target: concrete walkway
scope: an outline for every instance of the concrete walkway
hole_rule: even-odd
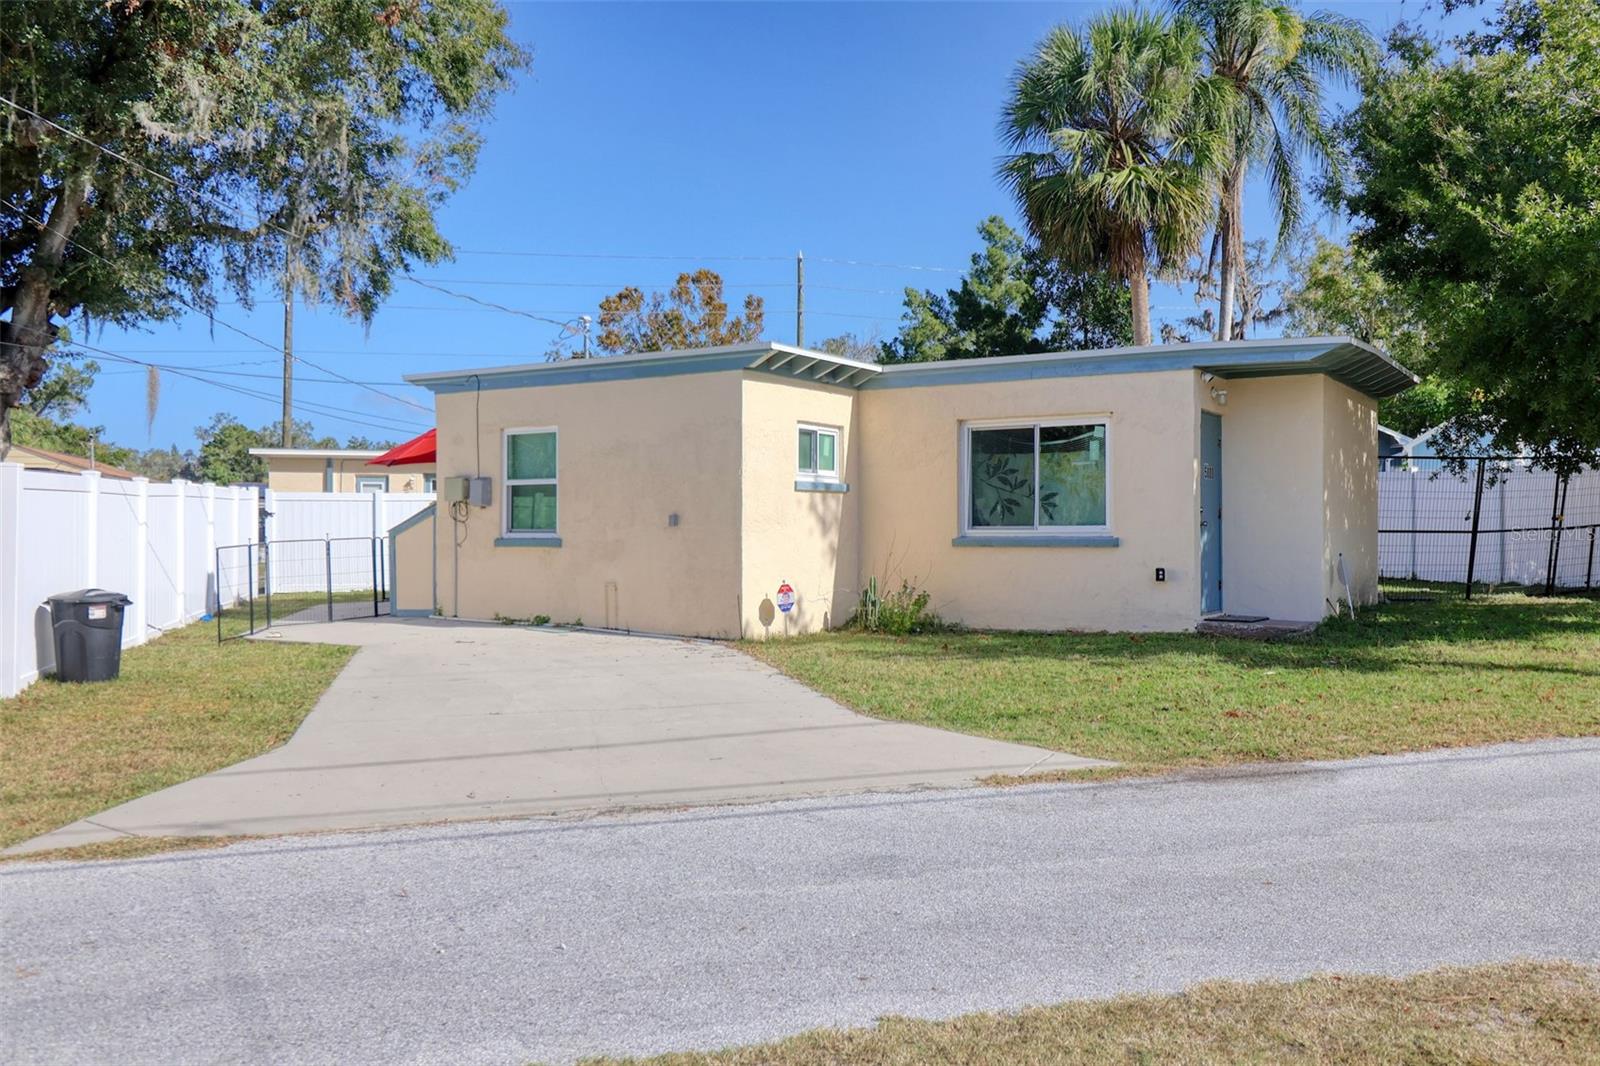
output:
[[[569,1061],[582,1055],[714,1047],[895,1013],[929,1017],[1141,990],[1172,990],[1209,977],[1292,977],[1319,970],[1402,973],[1448,964],[1553,956],[1600,963],[1600,738],[1277,768],[1233,776],[854,796],[554,823],[521,821],[279,839],[123,862],[14,864],[0,869],[0,1062],[16,1063],[506,1064]]]
[[[262,834],[641,807],[690,805],[851,791],[966,785],[990,773],[1095,765],[1094,761],[1034,748],[860,716],[733,649],[710,643],[579,631],[417,620],[370,619],[288,627],[279,638],[362,646],[285,747],[122,805],[10,849],[15,852],[76,845],[126,836]]]

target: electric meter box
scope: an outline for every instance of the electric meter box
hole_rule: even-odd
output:
[[[440,497],[441,501],[447,503],[467,502],[469,498],[469,478],[462,476],[453,476],[442,479]]]
[[[492,479],[485,477],[472,477],[469,482],[468,502],[473,506],[483,508],[490,507],[492,500]]]

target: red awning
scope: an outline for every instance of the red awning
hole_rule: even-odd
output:
[[[431,464],[436,462],[436,429],[430,429],[420,436],[398,445],[370,461],[371,465],[394,466]]]

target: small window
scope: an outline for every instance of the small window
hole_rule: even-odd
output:
[[[967,427],[965,444],[967,454],[964,517],[967,530],[1045,533],[1102,532],[1109,528],[1107,425],[1096,422]]]
[[[388,476],[357,476],[356,481],[356,492],[388,492]]]
[[[507,536],[554,536],[557,531],[557,433],[554,429],[508,430],[505,435],[504,531]]]
[[[436,492],[437,482],[437,475],[434,473],[425,473],[423,476],[423,492],[432,493]]]
[[[801,426],[798,432],[797,472],[804,477],[823,480],[838,479],[838,430],[808,426]]]

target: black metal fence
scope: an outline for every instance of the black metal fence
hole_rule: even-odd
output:
[[[1509,588],[1549,594],[1573,590],[1593,591],[1600,578],[1596,541],[1600,528],[1600,471],[1588,470],[1568,476],[1541,469],[1524,460],[1504,457],[1474,457],[1458,468],[1436,458],[1389,460],[1379,475],[1379,548],[1381,585],[1389,599],[1446,596],[1472,597],[1473,592]]]
[[[218,547],[216,554],[217,592],[214,610],[219,642],[284,625],[379,616],[388,612],[389,585],[387,537],[346,537],[299,540],[284,540]]]

